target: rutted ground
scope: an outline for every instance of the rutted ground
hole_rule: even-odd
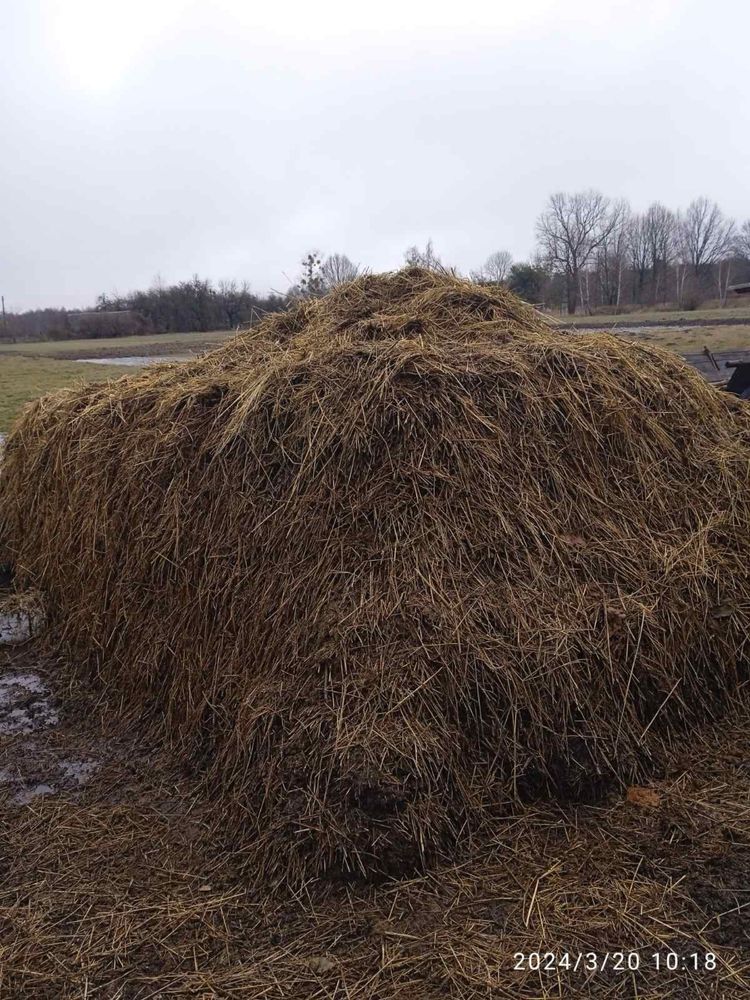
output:
[[[750,324],[736,323],[729,325],[693,325],[689,323],[673,324],[632,325],[627,317],[609,317],[607,322],[600,322],[596,324],[576,324],[576,328],[583,332],[590,332],[596,330],[613,333],[626,339],[644,342],[671,350],[681,354],[690,354],[707,348],[716,352],[750,348]]]

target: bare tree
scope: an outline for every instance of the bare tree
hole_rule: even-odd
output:
[[[349,259],[346,255],[336,253],[326,257],[320,268],[320,275],[327,289],[332,289],[340,285],[354,280],[360,272],[360,267]]]
[[[227,280],[220,280],[218,286],[218,299],[223,316],[227,326],[231,329],[237,326],[242,312],[237,281],[233,279]],[[243,290],[249,291],[249,287],[243,284]]]
[[[717,263],[725,257],[732,246],[734,234],[734,222],[726,218],[717,204],[702,197],[692,202],[685,213],[679,216],[679,241],[683,262],[691,266],[696,276],[708,265]]]
[[[512,255],[507,251],[497,251],[490,254],[480,269],[471,273],[472,280],[479,283],[503,284],[507,281],[513,261]]]
[[[630,208],[626,201],[615,202],[611,212],[613,225],[609,234],[596,251],[597,274],[603,303],[619,310],[622,298],[623,278],[629,255],[632,220]]]
[[[647,216],[636,214],[631,217],[627,231],[627,246],[629,259],[633,277],[633,297],[638,303],[642,302],[645,283],[649,265],[649,249]]]
[[[302,273],[297,286],[289,293],[304,298],[316,297],[325,293],[325,285],[321,274],[322,258],[318,251],[311,251],[301,260]]]
[[[659,202],[655,202],[648,209],[644,217],[645,240],[652,273],[652,294],[654,303],[658,302],[660,293],[665,289],[669,266],[675,254],[676,226],[676,217],[674,213]]]
[[[536,222],[536,232],[542,256],[552,270],[565,276],[567,308],[569,314],[575,313],[579,299],[582,276],[594,253],[610,236],[619,221],[621,209],[612,210],[610,200],[597,191],[587,191],[571,195],[560,192],[551,196],[547,207]]]
[[[405,262],[408,266],[415,266],[424,268],[430,270],[444,270],[440,257],[435,253],[432,239],[428,239],[427,243],[424,250],[415,245],[410,246],[405,252],[404,256]]]
[[[750,220],[748,218],[736,232],[734,243],[734,249],[736,254],[745,260],[750,261]]]
[[[724,258],[717,261],[716,268],[716,273],[720,306],[723,308],[726,304],[730,282],[732,277],[732,273],[733,259],[732,254],[727,254]]]
[[[675,296],[676,303],[681,306],[685,304],[685,290],[688,276],[691,270],[690,248],[684,237],[685,231],[678,217],[674,233],[674,262]]]

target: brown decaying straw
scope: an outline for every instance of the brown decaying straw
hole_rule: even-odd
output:
[[[315,879],[303,887],[261,887],[248,881],[238,854],[222,848],[220,825],[196,778],[186,776],[179,760],[153,746],[125,719],[119,725],[98,692],[72,677],[64,661],[40,663],[38,649],[0,651],[0,673],[42,669],[45,684],[60,696],[62,726],[32,736],[0,740],[0,768],[48,777],[60,759],[83,756],[99,762],[87,785],[12,807],[0,786],[0,996],[15,1000],[215,1000],[446,1000],[745,1000],[750,993],[749,903],[746,888],[750,737],[745,719],[692,732],[689,746],[667,760],[667,776],[650,784],[648,808],[618,794],[602,804],[559,807],[553,803],[521,805],[459,859],[416,876],[375,887]],[[539,970],[532,959],[551,952],[558,964]]]
[[[365,880],[405,872],[449,856],[517,802],[543,796],[593,800],[615,784],[640,780],[700,721],[720,717],[746,690],[750,620],[750,418],[746,407],[715,391],[673,354],[603,336],[560,333],[508,293],[417,269],[367,278],[275,317],[204,358],[46,397],[28,407],[9,438],[0,483],[0,540],[22,581],[46,593],[55,636],[83,673],[118,693],[127,711],[145,717],[205,773],[205,784],[252,870],[264,880],[298,882],[326,872]]]

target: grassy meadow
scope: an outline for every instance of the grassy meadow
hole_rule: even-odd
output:
[[[632,328],[598,324],[575,325],[580,332],[602,331],[612,333],[625,339],[647,343],[674,351],[681,354],[699,353],[706,347],[713,352],[750,348],[750,320],[748,323],[728,326],[709,326],[683,327],[671,326]]]
[[[0,366],[4,363],[6,355],[19,356],[68,359],[134,356],[155,356],[205,351],[234,336],[234,331],[215,331],[183,333],[138,335],[112,338],[9,343],[0,343]]]
[[[750,348],[750,304],[738,299],[721,308],[703,308],[693,311],[660,309],[626,312],[616,315],[607,314],[567,316],[557,314],[549,316],[552,322],[560,324],[567,329],[574,329],[582,332],[597,331],[609,332],[624,338],[648,343],[684,354],[697,353],[706,347],[713,352]]]
[[[6,433],[26,403],[39,396],[55,390],[82,382],[100,381],[134,372],[137,368],[117,366],[97,365],[41,358],[16,357],[0,356],[0,433]]]
[[[13,343],[0,343],[0,434],[8,431],[14,419],[28,401],[48,392],[80,382],[102,381],[114,377],[121,377],[139,370],[134,366],[77,363],[72,359],[136,356],[165,356],[198,353],[208,350],[234,335],[232,331],[217,331],[176,334],[157,334],[104,339],[90,339]]]

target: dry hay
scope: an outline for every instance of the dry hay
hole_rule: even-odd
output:
[[[363,280],[278,318],[200,360],[45,398],[29,408],[9,439],[2,481],[3,534],[20,578],[47,593],[56,636],[82,670],[117,694],[124,711],[145,717],[200,769],[234,840],[260,879],[297,882],[325,872],[370,878],[406,871],[462,849],[520,800],[543,796],[590,798],[654,771],[669,746],[703,720],[721,717],[746,692],[750,617],[750,419],[740,404],[716,392],[673,355],[607,337],[557,334],[512,297],[445,277],[413,271]]]
[[[238,337],[233,346],[241,350],[258,341],[285,345],[292,343],[313,348],[332,344],[361,343],[386,340],[423,339],[431,343],[452,343],[482,340],[505,340],[515,332],[547,332],[549,324],[539,312],[500,286],[477,286],[447,273],[437,273],[417,268],[408,268],[392,274],[367,275],[339,287],[325,297],[303,300],[290,311],[271,315],[253,331],[251,337]],[[213,357],[233,355],[231,343],[214,353]]]

